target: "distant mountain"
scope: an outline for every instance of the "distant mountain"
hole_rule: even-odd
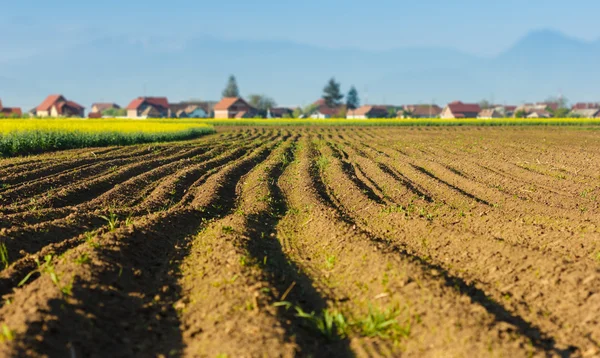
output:
[[[193,98],[218,99],[229,73],[235,74],[243,94],[266,93],[282,104],[307,104],[318,98],[327,79],[335,75],[346,92],[351,85],[356,85],[363,102],[400,104],[435,100],[441,104],[456,99],[476,101],[485,98],[516,103],[526,100],[542,100],[561,91],[569,98],[575,100],[600,100],[599,86],[600,74],[595,65],[600,54],[600,41],[587,43],[550,30],[532,32],[495,58],[481,58],[445,48],[405,48],[379,52],[350,49],[329,49],[282,41],[236,41],[204,37],[186,41],[174,38],[144,38],[110,37],[93,40],[70,48],[5,63],[0,68],[0,97],[6,103],[12,102],[27,108],[38,104],[47,94],[58,92],[87,106],[96,101],[116,101],[124,105],[138,95],[166,95],[172,101]]]

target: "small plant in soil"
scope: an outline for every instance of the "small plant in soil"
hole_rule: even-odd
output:
[[[44,262],[41,264],[39,258],[36,257],[35,260],[37,268],[29,273],[19,282],[18,287],[25,285],[29,280],[33,274],[37,273],[41,275],[44,274],[48,274],[51,280],[56,287],[65,295],[71,295],[72,291],[72,281],[68,284],[63,286],[61,285],[59,276],[55,271],[54,266],[52,262],[54,256],[50,254],[44,257]]]
[[[326,309],[319,315],[314,312],[308,313],[304,311],[299,307],[295,306],[295,310],[297,311],[296,317],[305,319],[311,328],[315,330],[329,340],[333,341],[346,338],[348,333],[348,328],[349,326],[345,317],[339,312]]]
[[[396,341],[403,337],[407,337],[410,333],[410,322],[408,322],[403,325],[400,324],[397,319],[401,312],[397,308],[392,308],[384,310],[379,310],[370,306],[368,315],[363,319],[358,322],[362,335],[369,337],[378,337],[386,339],[391,339]]]
[[[7,248],[5,244],[6,243],[0,243],[0,261],[4,267],[4,269],[8,268],[9,264],[9,260]]]
[[[118,225],[119,220],[117,214],[113,213],[115,212],[111,212],[107,215],[100,215],[99,217],[107,222],[110,232],[115,231]]]
[[[88,254],[86,253],[84,253],[75,259],[75,263],[81,265],[85,264],[89,264],[91,261]]]
[[[12,330],[5,324],[2,324],[2,333],[0,336],[0,342],[4,342],[11,341],[14,339],[14,334]]]
[[[335,255],[331,255],[326,258],[326,265],[329,270],[333,269],[336,263],[336,257]]]

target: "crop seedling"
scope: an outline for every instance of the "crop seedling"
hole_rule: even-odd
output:
[[[110,212],[107,216],[101,215],[99,217],[107,222],[109,229],[111,232],[116,230],[118,223],[119,220],[117,214],[113,213],[115,212]]]
[[[336,257],[335,255],[331,255],[326,258],[326,265],[329,270],[333,269],[336,263]]]
[[[398,321],[397,318],[401,313],[398,309],[392,308],[385,310],[377,310],[370,305],[368,315],[363,319],[359,323],[361,329],[361,333],[365,336],[370,337],[378,337],[386,339],[392,339],[396,342],[399,338],[408,336],[410,333],[410,323],[406,323],[403,327]]]
[[[343,314],[325,309],[320,316],[314,312],[308,313],[302,310],[300,307],[296,306],[295,309],[297,312],[296,317],[304,319],[308,322],[310,326],[330,341],[338,340],[347,337],[348,331],[348,324]]]
[[[75,263],[81,265],[90,263],[91,261],[88,254],[87,253],[83,253],[75,259]]]
[[[2,334],[0,337],[0,341],[3,342],[12,341],[14,338],[14,334],[12,330],[5,324],[3,322],[2,327]]]
[[[6,247],[5,243],[0,243],[0,260],[5,269],[8,268],[9,264],[9,260],[7,247]]]
[[[48,274],[51,280],[56,287],[65,295],[71,295],[72,291],[72,286],[73,280],[68,284],[61,287],[59,275],[55,271],[54,266],[52,263],[53,255],[49,254],[44,257],[44,262],[40,264],[39,258],[35,257],[35,261],[37,268],[29,273],[18,283],[18,287],[25,285],[29,280],[33,274],[37,273],[41,275],[42,274]]]

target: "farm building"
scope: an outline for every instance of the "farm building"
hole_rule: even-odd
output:
[[[258,116],[258,111],[247,103],[245,100],[239,97],[225,97],[219,102],[214,106],[214,118],[253,118]]]
[[[576,109],[572,110],[569,114],[569,117],[591,118],[596,118],[600,117],[600,108],[588,108],[586,109]]]
[[[477,118],[482,119],[487,119],[500,118],[504,117],[502,113],[498,110],[495,108],[487,108],[489,109],[484,109],[478,114]]]
[[[169,103],[166,97],[138,97],[129,104],[127,108],[127,118],[166,118],[170,117]]]
[[[349,119],[358,119],[379,118],[386,118],[388,115],[388,106],[369,105],[365,105],[358,108],[354,110],[348,110],[346,118]]]
[[[309,117],[313,119],[325,119],[332,118],[337,116],[345,111],[346,107],[342,105],[335,107],[331,107],[326,104],[324,99],[320,99],[314,103],[313,102],[314,110],[310,113]]]
[[[397,118],[437,118],[441,113],[443,109],[436,105],[430,105],[424,104],[426,105],[405,105],[401,110],[397,112]]]
[[[120,109],[122,108],[118,105],[114,103],[96,103],[92,104],[90,113],[101,113],[107,110],[112,109]]]
[[[579,110],[596,109],[600,110],[600,103],[584,103],[580,102],[573,105],[572,108],[573,111]]]
[[[552,117],[552,115],[549,111],[542,109],[536,109],[531,111],[530,111],[527,116],[527,118],[548,118]]]
[[[67,100],[63,95],[57,94],[48,96],[36,109],[35,112],[38,117],[85,117],[85,108],[75,102]]]
[[[279,107],[277,108],[272,108],[267,110],[267,114],[266,117],[269,118],[281,118],[288,117],[288,118],[292,117],[293,111],[293,110],[289,108]]]
[[[211,108],[212,107],[210,102],[196,101],[185,101],[177,103],[169,104],[170,111],[172,117],[181,118],[210,118],[212,113]]]
[[[3,107],[2,101],[0,99],[0,117],[7,117],[18,116],[18,117],[22,116],[22,112],[20,108],[14,107]]]
[[[477,104],[466,104],[460,101],[456,101],[448,104],[443,110],[439,116],[444,119],[467,118],[476,118],[481,110],[480,106]]]

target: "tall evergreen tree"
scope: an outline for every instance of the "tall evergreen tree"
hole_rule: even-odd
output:
[[[228,80],[227,86],[226,87],[222,93],[223,97],[239,97],[240,95],[239,90],[236,79],[234,75],[231,75]]]
[[[332,77],[324,88],[322,97],[325,101],[326,105],[329,107],[336,107],[340,105],[343,98],[344,97],[340,90],[340,84],[334,80],[336,79]]]
[[[353,85],[346,96],[346,101],[347,109],[349,110],[353,110],[357,109],[360,105],[360,101],[357,90]]]

